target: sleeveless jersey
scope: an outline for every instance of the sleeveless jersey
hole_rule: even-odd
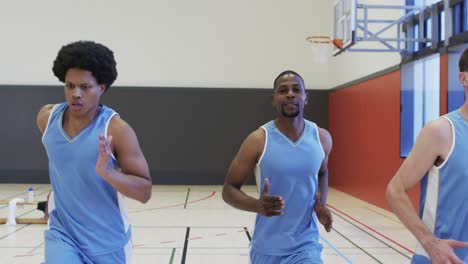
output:
[[[423,222],[426,226],[437,238],[444,239],[452,239],[462,241],[468,241],[468,192],[468,123],[458,111],[453,111],[444,116],[451,124],[453,139],[451,149],[445,161],[438,166],[433,166],[426,174],[421,181],[421,190],[419,210],[419,214]],[[412,263],[430,263],[428,254],[419,243],[413,258]],[[457,248],[453,250],[457,256],[466,263],[468,263],[468,248]]]
[[[263,152],[255,168],[256,179],[260,195],[263,191],[265,178],[269,178],[270,186],[269,194],[281,196],[285,203],[283,215],[279,216],[268,217],[258,214],[256,218],[254,234],[251,246],[254,250],[266,255],[286,255],[319,246],[319,235],[314,214],[314,206],[315,202],[314,195],[318,189],[318,173],[325,155],[319,137],[318,128],[315,123],[305,120],[304,128],[301,137],[294,143],[277,129],[274,120],[262,126],[265,131],[265,144]]]
[[[53,192],[53,200],[49,203],[56,208],[49,208],[50,213],[49,228],[57,230],[71,239],[85,253],[91,255],[106,254],[123,248],[131,237],[131,229],[128,223],[127,212],[123,202],[124,196],[118,192],[100,176],[96,173],[96,164],[98,156],[98,134],[107,135],[107,130],[110,120],[118,113],[103,105],[97,117],[86,127],[74,137],[70,137],[63,129],[63,121],[64,113],[68,106],[67,102],[53,106],[42,140],[49,160],[49,171]],[[111,159],[110,163],[115,169],[116,165],[115,159]]]

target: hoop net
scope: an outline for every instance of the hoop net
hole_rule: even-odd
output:
[[[342,47],[342,40],[337,39],[333,40],[330,37],[326,36],[311,36],[306,38],[306,42],[307,40],[309,42],[312,49],[312,54],[313,62],[317,64],[324,64],[328,62],[329,57],[331,57],[332,51],[332,47],[334,46],[339,49],[343,48]]]

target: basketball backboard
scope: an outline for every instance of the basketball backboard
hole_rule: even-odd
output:
[[[333,55],[337,55],[342,52],[345,51],[353,45],[355,44],[356,17],[356,0],[335,0],[334,5],[334,26],[333,41],[341,41],[341,43],[334,43],[334,48]]]

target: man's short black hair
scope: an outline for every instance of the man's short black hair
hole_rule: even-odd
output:
[[[460,72],[468,72],[468,47],[463,53],[460,58],[459,63],[459,68]]]
[[[275,78],[273,88],[274,89],[276,88],[276,84],[279,78],[280,78],[285,75],[294,75],[300,78],[304,87],[305,90],[305,86],[303,78],[296,72],[291,70],[287,70],[282,72]]]

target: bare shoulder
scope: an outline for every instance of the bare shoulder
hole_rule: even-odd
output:
[[[258,150],[263,150],[265,144],[266,134],[264,129],[260,128],[258,128],[258,129],[254,131],[246,138],[245,143],[247,143],[250,145],[255,145]]]
[[[118,115],[114,115],[116,116],[113,116],[109,123],[108,131],[108,135],[111,135],[116,139],[128,136],[135,135],[134,131],[130,125]]]
[[[411,151],[405,161],[405,162],[419,166],[425,171],[429,170],[436,160],[440,159],[445,160],[449,153],[452,145],[452,130],[450,122],[445,118],[441,117],[432,121],[431,121],[424,126],[418,135]]]
[[[235,157],[231,163],[228,170],[225,182],[231,184],[240,188],[245,182],[251,174],[263,151],[264,146],[265,142],[265,132],[262,128],[258,128],[247,136],[241,145]]]
[[[43,133],[44,133],[45,128],[46,130],[47,123],[49,119],[51,112],[54,106],[54,104],[46,104],[40,109],[36,118],[36,122],[38,127],[42,134]]]
[[[431,121],[424,126],[420,133],[420,136],[429,139],[431,139],[431,143],[436,143],[441,141],[445,141],[446,139],[450,139],[452,135],[452,130],[450,122],[445,118],[441,117],[437,119],[432,121]]]
[[[425,126],[421,131],[418,137],[419,144],[430,144],[433,146],[443,147],[446,146],[451,145],[452,139],[452,128],[450,122],[445,118],[441,117],[437,119],[432,121],[425,125]]]
[[[249,139],[251,141],[253,141],[259,143],[264,143],[265,139],[265,133],[264,129],[260,128],[258,128],[258,129],[254,131],[248,136],[246,140]]]
[[[323,128],[317,127],[321,143],[325,153],[326,153],[327,156],[330,152],[332,147],[332,138],[330,134],[327,130]]]
[[[446,118],[441,117],[432,121],[431,121],[424,126],[420,132],[410,152],[390,183],[392,186],[400,184],[406,190],[407,190],[419,182],[424,175],[435,165],[440,165],[447,157],[450,151],[452,144],[452,131],[450,123]]]
[[[257,161],[263,151],[265,144],[265,132],[262,128],[258,128],[258,129],[249,134],[242,144],[240,148],[239,152],[237,156],[241,159],[252,160]]]
[[[437,119],[429,122],[426,126],[426,128],[431,130],[440,135],[451,134],[452,129],[451,126],[451,125],[448,119],[444,117],[441,117]]]
[[[107,136],[112,136],[111,147],[113,151],[118,156],[124,153],[133,153],[140,152],[140,148],[137,137],[132,127],[124,120],[117,115],[114,115],[110,121],[107,132]]]

